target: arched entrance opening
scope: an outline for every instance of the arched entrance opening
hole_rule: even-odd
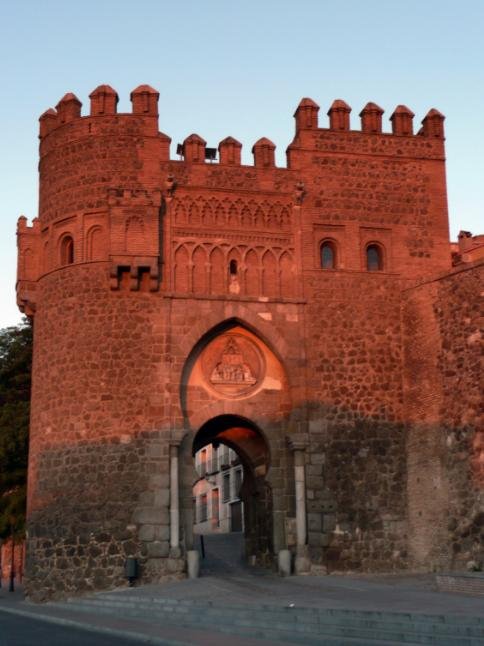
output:
[[[228,559],[231,553],[230,546],[239,545],[238,541],[243,535],[243,560],[246,564],[265,566],[271,565],[273,552],[272,538],[273,534],[272,519],[272,490],[266,478],[270,465],[269,447],[261,430],[251,421],[238,415],[223,414],[210,419],[201,426],[193,439],[192,454],[195,460],[195,467],[199,477],[193,488],[193,504],[194,532],[196,536],[204,536],[205,542],[212,537],[226,535],[224,542],[212,539],[212,545],[223,545]]]

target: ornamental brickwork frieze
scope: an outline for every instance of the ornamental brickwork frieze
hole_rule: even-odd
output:
[[[278,200],[272,201],[266,200],[262,201],[253,199],[247,200],[224,197],[219,199],[212,197],[207,199],[200,196],[195,197],[185,196],[177,198],[173,204],[173,219],[175,225],[180,226],[192,225],[204,228],[208,226],[227,227],[231,229],[258,230],[290,230],[292,223],[290,202],[284,203]]]

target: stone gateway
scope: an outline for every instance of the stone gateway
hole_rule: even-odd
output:
[[[208,445],[225,445],[236,451],[242,463],[246,553],[251,562],[273,567],[281,550],[290,550],[297,572],[381,571],[455,569],[483,559],[484,436],[481,411],[479,293],[482,289],[483,237],[461,232],[458,244],[450,245],[446,197],[443,116],[432,108],[414,135],[412,111],[399,105],[391,116],[391,132],[382,132],[382,108],[370,102],[360,111],[361,128],[350,130],[350,107],[339,99],[329,107],[329,124],[318,126],[318,105],[306,97],[295,110],[295,136],[287,149],[287,168],[275,167],[275,145],[264,137],[253,145],[254,165],[241,165],[241,143],[229,136],[212,150],[198,134],[189,135],[179,147],[180,159],[170,158],[170,138],[158,129],[158,92],[144,84],[131,93],[132,113],[117,114],[118,93],[106,84],[90,93],[90,115],[81,116],[81,102],[71,93],[40,117],[40,214],[29,227],[24,216],[18,222],[18,305],[34,322],[34,357],[28,495],[27,588],[30,598],[41,600],[121,585],[127,556],[139,559],[141,583],[185,576],[187,551],[193,548],[194,453]]]

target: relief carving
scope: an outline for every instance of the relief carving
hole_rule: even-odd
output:
[[[245,336],[232,333],[223,335],[217,338],[208,345],[202,356],[202,371],[207,384],[213,389],[224,396],[237,397],[246,395],[255,389],[263,376],[263,357],[255,344]]]

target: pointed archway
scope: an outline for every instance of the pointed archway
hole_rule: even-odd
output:
[[[294,470],[286,439],[292,411],[289,383],[281,357],[275,347],[252,326],[235,319],[228,319],[210,328],[195,342],[187,356],[181,372],[180,401],[186,438],[181,449],[181,499],[184,543],[189,548],[196,543],[199,530],[199,508],[193,501],[194,485],[201,480],[193,456],[204,447],[223,445],[235,452],[243,468],[243,483],[240,489],[240,499],[245,510],[245,552],[251,563],[267,566],[274,562],[274,555],[286,547],[293,534],[290,516],[293,502]],[[201,506],[206,527],[205,501],[216,500],[222,491],[219,482],[218,491],[214,491],[207,483],[202,483],[206,495]],[[213,452],[207,449],[207,455]]]

